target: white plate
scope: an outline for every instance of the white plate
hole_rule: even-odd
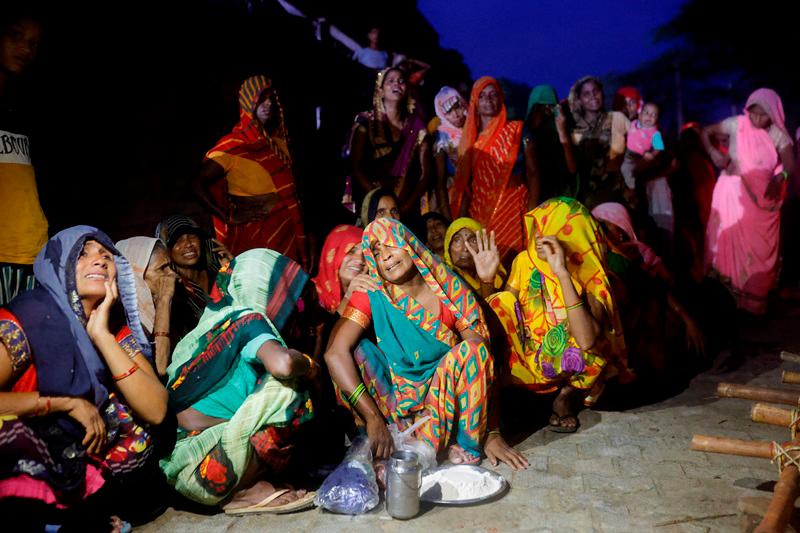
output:
[[[466,505],[478,503],[492,499],[505,491],[508,487],[508,483],[500,474],[482,467],[473,465],[447,465],[427,470],[422,481],[422,486],[425,487],[425,479],[434,473],[446,470],[470,472],[482,475],[487,474],[496,481],[498,482],[498,489],[490,493],[477,498],[467,499],[444,499],[441,493],[441,489],[438,485],[434,485],[421,493],[420,499],[427,502],[440,504],[459,505]]]

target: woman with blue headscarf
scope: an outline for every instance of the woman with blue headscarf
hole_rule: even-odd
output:
[[[157,425],[165,419],[168,398],[151,365],[151,351],[139,319],[132,268],[103,232],[85,225],[64,230],[50,239],[39,253],[33,267],[39,286],[13,299],[0,313],[0,501],[20,503],[13,508],[30,510],[24,519],[48,520],[55,509],[84,509],[64,516],[86,530],[110,526],[108,520],[117,505],[126,505],[128,498],[105,498],[98,504],[98,497],[136,477],[152,463],[153,441],[146,424]],[[84,504],[92,497],[97,513],[86,512]]]

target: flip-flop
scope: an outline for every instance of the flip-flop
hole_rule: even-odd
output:
[[[560,433],[575,433],[580,425],[579,420],[576,415],[569,415],[561,416],[553,412],[551,416],[551,421],[554,417],[558,420],[558,424],[548,423],[547,429],[553,432]],[[570,418],[575,419],[576,423],[575,426],[563,426],[563,421]]]
[[[289,503],[278,506],[267,506],[273,501],[291,491],[288,489],[276,490],[276,491],[257,504],[250,506],[241,508],[225,510],[225,514],[230,515],[239,515],[259,513],[280,514],[290,513],[312,507],[317,492],[308,492],[302,497]]]

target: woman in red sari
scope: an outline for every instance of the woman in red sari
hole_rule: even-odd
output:
[[[231,133],[223,137],[207,154],[198,179],[194,183],[194,190],[212,212],[216,236],[234,256],[254,248],[270,248],[307,266],[305,232],[295,186],[282,106],[270,80],[261,74],[245,80],[239,92],[240,120]]]
[[[451,204],[451,212],[454,217],[467,216],[476,220],[495,233],[498,248],[504,261],[510,260],[519,251],[523,249],[523,215],[527,211],[528,187],[518,176],[512,174],[518,155],[523,126],[522,122],[507,120],[503,92],[497,81],[490,77],[481,77],[474,85],[471,93],[468,112],[459,147],[459,158]]]

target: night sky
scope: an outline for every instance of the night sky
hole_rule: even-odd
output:
[[[616,0],[612,2],[577,0],[507,0],[491,3],[481,0],[442,1],[438,0],[419,0],[418,7],[440,34],[442,47],[460,50],[475,79],[485,74],[531,84],[549,83],[555,86],[560,97],[565,97],[571,84],[585,74],[603,75],[613,73],[623,73],[634,68],[643,61],[656,58],[666,46],[653,44],[653,31],[677,14],[685,0],[662,0],[658,2],[638,0]]]

